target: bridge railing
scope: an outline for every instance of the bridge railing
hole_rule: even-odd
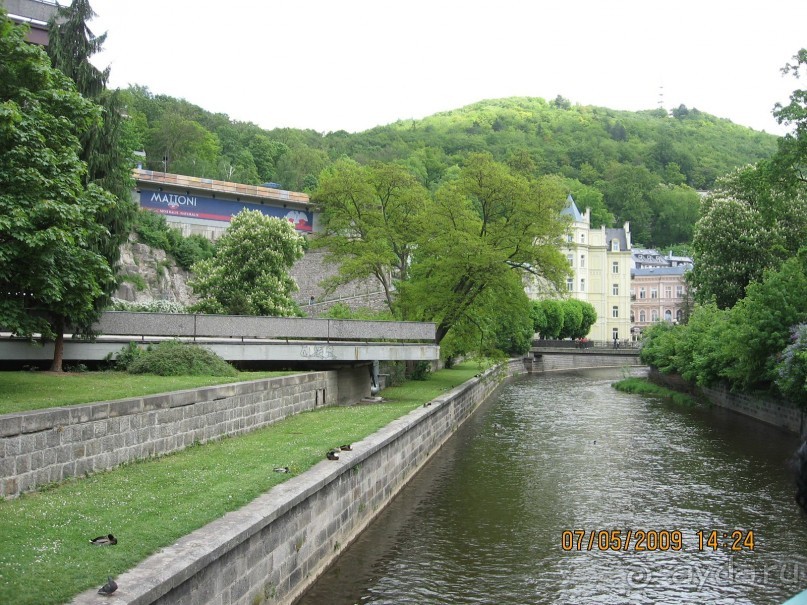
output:
[[[539,339],[535,339],[532,344],[533,348],[548,348],[561,349],[565,348],[578,350],[629,349],[640,349],[641,343],[637,341],[632,341],[627,339],[614,341],[581,340],[540,339]]]
[[[103,313],[99,321],[93,325],[93,331],[105,335],[198,338],[277,339],[281,340],[298,339],[330,341],[400,341],[435,342],[436,328],[434,323],[416,322],[266,317],[190,314],[146,313],[110,311]]]

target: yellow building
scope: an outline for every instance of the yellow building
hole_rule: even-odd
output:
[[[592,340],[609,341],[618,340],[625,341],[630,339],[631,283],[631,239],[629,223],[625,223],[623,228],[590,228],[590,209],[581,214],[570,194],[565,208],[561,213],[572,218],[566,244],[562,249],[573,270],[573,276],[568,278],[566,287],[570,295],[593,306],[597,313],[597,320],[587,337]]]

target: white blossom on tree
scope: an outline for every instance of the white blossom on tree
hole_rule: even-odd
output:
[[[217,243],[215,257],[197,263],[191,268],[195,276],[188,282],[201,300],[191,309],[198,312],[240,315],[283,316],[301,316],[301,311],[290,295],[299,288],[288,272],[293,264],[304,255],[304,240],[288,221],[264,215],[260,211],[244,210],[233,217],[230,226]]]

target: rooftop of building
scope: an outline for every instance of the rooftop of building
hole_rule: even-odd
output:
[[[159,172],[141,169],[133,169],[133,176],[138,185],[152,184],[158,187],[163,186],[186,191],[220,193],[238,197],[242,196],[258,200],[269,200],[294,203],[304,205],[310,205],[310,200],[308,194],[263,186],[249,185],[190,176]]]
[[[690,268],[686,266],[665,266],[661,267],[634,268],[631,272],[634,277],[651,276],[680,276],[685,274]]]

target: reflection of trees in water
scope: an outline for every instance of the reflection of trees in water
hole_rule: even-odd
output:
[[[796,454],[795,459],[796,483],[796,491],[795,498],[800,507],[807,513],[807,441],[802,443]]]

